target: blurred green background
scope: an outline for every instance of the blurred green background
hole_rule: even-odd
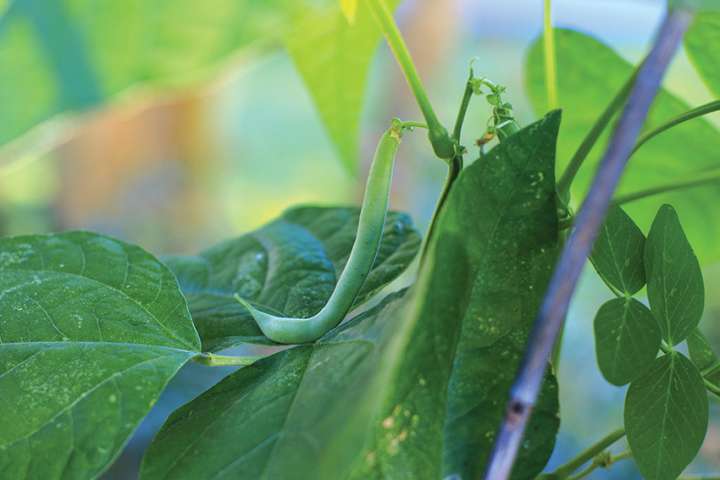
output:
[[[273,2],[245,1],[233,20],[215,11],[227,2],[200,2],[187,11],[176,11],[173,2],[157,1],[150,14],[140,3],[82,0],[65,2],[72,8],[93,8],[88,25],[98,25],[92,38],[83,37],[84,30],[67,30],[57,1],[0,1],[0,15],[21,3],[49,31],[43,55],[16,61],[26,40],[19,28],[15,40],[0,45],[0,117],[7,125],[0,135],[29,130],[22,125],[55,111],[38,105],[54,95],[36,62],[51,62],[76,96],[62,100],[73,106],[93,106],[79,115],[56,116],[0,149],[0,235],[13,235],[87,228],[139,244],[157,254],[195,252],[218,241],[260,226],[289,206],[301,203],[358,204],[375,141],[394,116],[413,121],[421,117],[385,44],[373,58],[361,122],[357,172],[343,166],[307,90],[286,51],[270,47]],[[475,72],[505,85],[521,124],[536,118],[525,92],[523,67],[528,46],[540,33],[542,22],[541,0],[406,0],[397,9],[397,17],[441,119],[452,121],[464,86],[470,59],[475,57]],[[611,295],[588,267],[571,310],[560,371],[562,427],[552,465],[557,465],[621,424],[625,389],[605,383],[595,364],[592,325],[593,312]],[[555,24],[593,34],[634,62],[642,56],[664,9],[661,2],[606,0],[554,1]],[[391,207],[409,212],[422,228],[426,227],[446,172],[443,164],[433,157],[423,133],[406,135],[396,168]],[[167,414],[230,371],[193,366],[184,370],[143,425],[107,478],[134,478],[140,453]],[[191,80],[175,83],[172,76],[151,86],[110,89],[118,97],[101,107],[87,81],[95,75],[78,66],[77,44],[110,44],[116,53],[100,60],[104,72],[124,72],[122,63],[143,56],[144,71],[128,80],[131,86],[152,76],[155,71],[181,72]],[[667,88],[693,106],[712,99],[683,53],[673,64],[666,81]],[[720,265],[705,268],[707,299],[703,330],[720,346]],[[720,471],[720,434],[717,403],[710,403],[714,419],[699,459],[689,468],[691,472]],[[165,38],[148,51],[137,40],[136,22],[151,14],[163,16]],[[229,24],[234,29],[231,44],[241,48],[214,53],[208,69],[200,69],[204,51]],[[468,139],[481,136],[490,110],[479,100],[472,105],[464,131]],[[597,471],[591,478],[638,478],[631,461],[623,461],[608,471]],[[171,56],[161,48],[191,30],[193,41]],[[23,101],[8,85],[31,89],[33,104]],[[122,10],[134,9],[136,15],[123,22],[113,21]],[[13,23],[0,19],[0,34],[8,35]],[[718,205],[705,205],[709,215],[718,215]],[[719,127],[717,114],[709,120]]]

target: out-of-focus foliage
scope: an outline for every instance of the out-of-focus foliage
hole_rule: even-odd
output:
[[[717,50],[720,45],[720,12],[703,12],[697,15],[685,38],[685,44],[688,55],[708,87],[715,95],[720,97],[720,61]],[[716,3],[720,6],[720,2]]]
[[[360,6],[351,25],[344,17],[338,3],[330,0],[311,6],[297,0],[211,0],[198,9],[197,2],[186,0],[60,0],[51,2],[13,1],[0,18],[0,135],[0,145],[15,139],[36,125],[62,113],[81,112],[105,104],[130,87],[143,86],[160,92],[182,88],[205,78],[242,49],[262,51],[285,42],[316,103],[321,117],[347,168],[354,171],[357,161],[357,137],[368,68],[380,35],[367,9]]]
[[[365,2],[361,2],[353,9],[325,8],[319,9],[308,6],[308,13],[294,20],[292,33],[287,38],[287,47],[313,98],[327,131],[335,144],[346,167],[353,171],[357,164],[359,122],[363,107],[365,88],[371,59],[380,39],[381,34]],[[387,5],[394,7],[400,0],[390,0]],[[352,22],[347,18],[351,14]]]
[[[558,148],[558,168],[564,168],[587,132],[610,100],[632,73],[632,66],[610,48],[592,37],[575,31],[555,29],[560,100],[564,115]],[[720,132],[704,119],[700,118],[678,126],[656,137],[645,145],[631,158],[618,190],[618,194],[634,192],[666,183],[674,178],[717,166],[720,160],[717,153],[720,149]],[[641,227],[647,230],[660,204],[667,203],[674,205],[680,213],[688,236],[702,262],[707,263],[720,258],[720,244],[716,241],[720,233],[720,218],[708,214],[704,206],[717,205],[720,201],[720,189],[715,185],[654,196],[627,204],[623,207]],[[541,38],[531,46],[527,62],[526,79],[528,91],[536,111],[541,112],[547,104],[544,77],[542,43]],[[664,89],[659,93],[644,127],[650,129],[688,110],[689,106]],[[585,161],[572,186],[573,197],[576,202],[583,198],[594,175],[605,141],[600,141]]]

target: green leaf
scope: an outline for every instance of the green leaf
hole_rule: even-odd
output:
[[[149,2],[141,0],[58,0],[50,2],[15,0],[0,18],[0,91],[4,92],[0,112],[0,146],[27,131],[35,125],[61,113],[81,111],[111,101],[128,88],[139,85],[161,89],[186,87],[214,70],[240,48],[258,40],[272,40],[287,21],[292,1],[214,0],[204,8],[198,9],[196,2],[189,0],[162,0]]]
[[[708,400],[702,378],[696,367],[682,354],[674,352],[657,359],[645,375],[631,384],[627,394],[625,405],[625,425],[628,441],[635,461],[644,478],[651,480],[674,480],[693,459],[699,450],[705,437],[708,421]]]
[[[704,307],[704,285],[699,263],[684,233],[675,210],[669,205],[663,205],[659,210],[649,233],[645,250],[645,267],[648,283],[647,290],[650,307],[659,325],[665,340],[671,345],[675,345],[687,338],[700,321]]]
[[[441,478],[448,386],[451,378],[471,373],[464,369],[456,371],[455,346],[473,347],[474,339],[458,342],[458,336],[473,332],[465,323],[472,303],[482,301],[492,286],[477,278],[486,267],[495,272],[480,240],[493,239],[492,253],[501,243],[513,251],[527,240],[517,232],[529,233],[541,243],[532,249],[542,266],[557,247],[557,223],[553,176],[537,177],[550,164],[559,116],[555,115],[518,133],[491,153],[486,163],[477,162],[463,172],[450,196],[417,284],[404,296],[400,292],[385,299],[380,305],[341,325],[314,344],[298,346],[276,354],[230,376],[171,416],[149,449],[142,466],[142,478],[172,477],[177,478]],[[484,404],[500,417],[507,394],[507,380],[515,370],[517,358],[508,356],[505,347],[517,350],[528,332],[531,312],[524,317],[516,314],[512,332],[484,343],[485,368],[503,376],[494,383],[481,383]],[[529,432],[528,449],[524,449],[525,479],[540,471],[550,452],[557,428],[557,393],[551,377],[546,400]],[[519,276],[520,287],[499,275],[496,280],[519,291],[522,305],[538,304],[543,291],[549,270],[521,265],[510,274]],[[472,202],[469,195],[487,180],[485,174],[505,185],[515,179],[515,193],[493,190],[496,203]],[[512,239],[493,236],[490,210],[512,199],[526,199],[524,205],[506,209],[501,222],[503,231],[510,225],[516,226]],[[498,424],[479,407],[465,419],[492,436]],[[481,219],[462,231],[453,211],[463,208],[466,217]]]
[[[171,272],[151,255],[137,247],[104,236],[83,232],[71,232],[46,236],[28,236],[0,239],[0,411],[0,471],[4,478],[95,478],[111,463],[176,371],[199,350],[199,342],[183,297]]]
[[[177,277],[189,304],[192,317],[202,340],[204,351],[216,351],[241,343],[271,343],[262,333],[246,309],[240,305],[234,297],[235,293],[270,311],[278,311],[288,316],[312,316],[326,303],[344,266],[353,244],[359,216],[358,208],[297,207],[286,211],[281,217],[256,231],[221,243],[195,256],[167,257],[163,259]],[[420,245],[420,238],[408,215],[392,212],[387,216],[383,238],[375,263],[355,302],[356,306],[365,302],[375,293],[403,272],[413,259]]]
[[[620,207],[612,206],[608,211],[602,227],[594,244],[590,259],[597,273],[611,289],[629,295],[636,293],[645,285],[645,274],[643,260],[643,254],[645,239],[644,235],[633,221]]]
[[[558,167],[562,172],[584,137],[611,99],[632,74],[633,67],[610,48],[594,38],[575,31],[556,29],[555,34],[558,69],[559,95],[564,117],[558,147]],[[629,163],[617,193],[628,194],[667,183],[668,179],[692,174],[717,165],[720,148],[720,134],[705,118],[698,118],[663,133],[646,144],[634,155]],[[714,205],[720,203],[720,189],[709,186],[657,195],[623,205],[624,209],[646,232],[658,207],[664,203],[673,204],[683,215],[686,230],[704,264],[720,259],[720,217],[707,215],[698,205]],[[537,112],[542,112],[547,104],[545,88],[542,38],[531,46],[527,62],[526,83],[531,100]],[[688,110],[690,106],[663,89],[657,96],[644,127],[649,130]],[[607,132],[587,158],[572,186],[572,194],[575,205],[579,204],[586,194],[607,140]]]
[[[595,340],[598,365],[603,375],[608,382],[620,386],[628,383],[644,373],[645,369],[651,364],[656,357],[661,343],[661,334],[657,322],[648,308],[633,298],[615,298],[602,305],[598,311],[594,321]]]
[[[509,390],[522,357],[529,330],[535,318],[557,257],[558,239],[554,172],[555,146],[561,114],[557,111],[509,138],[461,174],[449,197],[443,220],[438,229],[438,244],[452,244],[452,238],[462,238],[473,232],[467,251],[467,262],[475,268],[469,272],[466,306],[449,390],[448,413],[445,428],[444,476],[458,474],[462,478],[480,478],[493,445],[495,431],[503,418]],[[531,419],[520,459],[514,470],[514,478],[532,478],[542,470],[553,448],[558,425],[557,387],[553,375],[548,375],[540,401]]]
[[[688,351],[691,359],[698,369],[702,371],[716,366],[720,360],[705,336],[702,333],[699,328],[695,328],[687,339]],[[709,381],[720,386],[720,370],[706,377]]]
[[[711,12],[707,11],[696,14],[692,24],[685,35],[685,45],[688,56],[700,75],[714,95],[720,96],[720,66],[717,61],[716,51],[717,45],[720,45],[720,12]]]
[[[294,19],[291,31],[286,40],[286,46],[312,97],[330,137],[333,141],[345,166],[352,172],[357,170],[359,132],[364,96],[370,64],[381,37],[381,33],[365,2],[350,2],[355,6],[353,21],[349,22],[338,0],[320,1],[321,7],[308,7],[303,14]],[[400,0],[387,1],[387,7],[393,10]]]

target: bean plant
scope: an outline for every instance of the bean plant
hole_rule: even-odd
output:
[[[0,238],[0,479],[83,479],[99,477],[114,461],[177,371],[189,362],[238,368],[217,384],[171,414],[143,456],[141,479],[579,479],[622,460],[634,462],[644,479],[677,479],[698,453],[708,430],[710,400],[720,398],[720,360],[699,327],[706,301],[701,265],[720,259],[717,215],[720,132],[702,116],[720,109],[720,100],[691,108],[660,86],[662,77],[684,34],[686,52],[712,94],[720,95],[720,15],[710,2],[672,2],[646,57],[633,66],[597,39],[577,31],[552,27],[550,0],[545,1],[545,32],[529,49],[526,70],[528,93],[540,119],[524,125],[516,118],[510,99],[519,94],[482,75],[481,60],[472,60],[467,79],[458,79],[460,104],[454,125],[445,125],[435,111],[392,13],[397,1],[349,0],[303,16],[308,25],[329,25],[348,48],[318,66],[307,53],[330,48],[312,36],[289,35],[287,45],[346,164],[353,164],[353,129],[338,130],[336,120],[357,118],[362,101],[333,107],[323,93],[328,87],[326,69],[366,68],[382,33],[417,102],[422,119],[388,119],[371,164],[361,208],[296,206],[255,231],[221,242],[194,255],[157,257],[135,245],[88,230]],[[597,367],[609,384],[627,387],[623,424],[587,441],[589,447],[550,472],[546,469],[560,425],[559,389],[557,372],[562,366],[562,324],[581,268],[587,258],[613,297],[598,309],[593,321]],[[428,230],[422,236],[407,214],[388,210],[395,156],[408,135],[427,135],[429,149],[449,170]],[[0,16],[0,45],[21,21],[43,18],[34,2],[17,0]],[[463,125],[475,104],[491,111],[484,131],[463,132]],[[221,351],[248,344],[278,347],[261,356],[231,356]],[[346,79],[346,98],[362,98],[362,85]],[[288,2],[269,3],[262,9],[297,12]],[[415,280],[407,289],[394,287],[405,271]],[[69,115],[93,99],[63,105]],[[611,447],[625,438],[628,450],[615,454]],[[70,12],[67,2],[56,2],[50,10]],[[3,142],[20,131],[1,130]],[[39,112],[33,123],[59,112]]]

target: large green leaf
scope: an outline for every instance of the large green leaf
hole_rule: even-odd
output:
[[[619,207],[613,206],[608,211],[603,224],[594,243],[590,259],[596,271],[609,287],[627,295],[632,295],[641,289],[645,284],[645,276],[643,255],[645,240],[644,235],[628,215]]]
[[[708,400],[702,378],[696,367],[681,353],[674,352],[655,360],[649,371],[643,377],[630,384],[625,403],[625,425],[628,441],[635,461],[644,478],[651,480],[674,480],[693,459],[699,450],[705,437],[708,421]]]
[[[28,236],[0,239],[0,405],[0,475],[4,478],[82,479],[96,477],[110,464],[176,371],[199,350],[199,342],[184,299],[171,272],[157,260],[139,248],[102,236],[81,231],[47,236]]]
[[[351,22],[342,11],[339,0],[326,0],[318,5],[308,6],[305,13],[294,18],[292,32],[287,36],[286,46],[309,90],[329,135],[334,142],[346,167],[353,172],[357,167],[359,128],[368,73],[372,57],[379,43],[381,33],[365,2],[357,2]],[[387,1],[387,7],[393,10],[400,0]]]
[[[517,350],[524,342],[530,322],[511,305],[497,306],[493,313],[507,316],[513,330],[502,336],[487,328],[489,339],[456,341],[459,335],[480,333],[466,324],[479,318],[469,315],[494,287],[479,277],[487,267],[501,284],[519,293],[523,308],[540,301],[558,237],[553,175],[537,175],[551,167],[558,113],[524,130],[463,172],[448,200],[417,284],[403,297],[392,295],[377,307],[338,327],[314,344],[298,346],[272,356],[234,374],[171,416],[148,452],[142,468],[143,478],[364,478],[403,478],[434,479],[441,478],[446,426],[447,391],[451,376],[458,384],[463,375],[469,383],[472,372],[457,366],[456,345],[467,355],[477,342],[482,344],[482,369],[491,369],[495,376],[477,386],[482,404],[464,418],[489,437],[494,434],[508,394],[508,385],[517,364],[517,355],[505,349]],[[558,424],[556,391],[551,377],[546,400],[529,432],[528,448],[522,451],[526,479],[539,471],[549,455]],[[483,253],[490,238],[493,250],[502,245],[514,252],[528,242],[527,233],[537,240],[531,255],[512,259],[511,276],[521,283],[513,284]],[[494,189],[496,203],[470,201],[482,183],[493,181],[512,186],[515,193]],[[491,222],[499,220],[489,210],[505,207],[500,224],[513,238],[494,236]],[[540,262],[535,269],[522,263],[530,259]],[[460,224],[457,215],[479,220]],[[465,448],[482,455],[475,444],[467,443]],[[451,449],[459,455],[462,446],[454,442]],[[502,323],[491,321],[493,326],[508,331]],[[521,198],[522,206],[507,203]]]
[[[256,231],[221,243],[195,256],[179,256],[163,258],[169,267],[174,271],[187,298],[193,318],[203,343],[204,350],[214,351],[241,343],[269,343],[245,308],[234,299],[235,292],[266,309],[278,311],[290,316],[311,316],[321,309],[333,291],[337,279],[345,264],[353,244],[359,216],[358,208],[297,207],[289,210],[276,220]],[[405,270],[414,257],[420,244],[420,238],[408,215],[392,212],[387,215],[382,242],[374,265],[355,302],[358,306]]]
[[[564,117],[558,148],[558,168],[564,168],[589,129],[606,106],[632,73],[632,65],[598,40],[575,31],[555,29],[558,67],[559,94]],[[665,132],[643,146],[631,159],[619,187],[618,193],[629,193],[667,183],[669,179],[717,166],[720,147],[720,134],[707,120],[699,118]],[[682,214],[688,235],[703,263],[720,259],[720,217],[707,215],[703,206],[720,204],[720,186],[709,185],[655,196],[625,204],[623,208],[644,230],[649,226],[659,205],[666,203],[673,204]],[[536,111],[541,112],[546,106],[542,44],[541,38],[530,49],[527,63],[526,80],[528,91]],[[689,106],[663,89],[659,94],[650,112],[645,128],[650,129],[688,110]],[[605,145],[606,135],[591,153],[572,185],[573,203],[578,204],[586,193]]]
[[[661,334],[657,322],[648,308],[633,298],[615,298],[602,305],[598,311],[594,321],[594,328],[597,359],[599,367],[604,377],[611,383],[615,385],[624,385],[641,375],[656,357],[661,343]]]
[[[684,233],[675,210],[670,205],[663,205],[658,212],[648,235],[645,251],[645,268],[648,282],[647,291],[651,309],[659,325],[665,340],[672,345],[678,344],[690,335],[700,321],[704,307],[704,282],[698,261]]]
[[[689,57],[708,87],[716,96],[720,96],[720,65],[717,59],[717,47],[720,43],[720,12],[711,12],[707,11],[696,14],[692,24],[685,36],[685,46]]]
[[[494,442],[494,434],[504,415],[508,392],[523,354],[527,335],[539,309],[541,300],[556,260],[558,244],[558,229],[554,169],[556,139],[560,123],[560,113],[556,111],[501,144],[462,173],[451,195],[441,226],[439,243],[449,242],[445,238],[462,237],[471,232],[474,245],[466,250],[471,269],[460,340],[458,345],[449,392],[448,413],[445,429],[445,475],[457,474],[464,478],[479,478]],[[522,455],[514,471],[514,478],[533,478],[544,466],[553,448],[558,425],[557,389],[554,378],[550,374],[528,429]]]

